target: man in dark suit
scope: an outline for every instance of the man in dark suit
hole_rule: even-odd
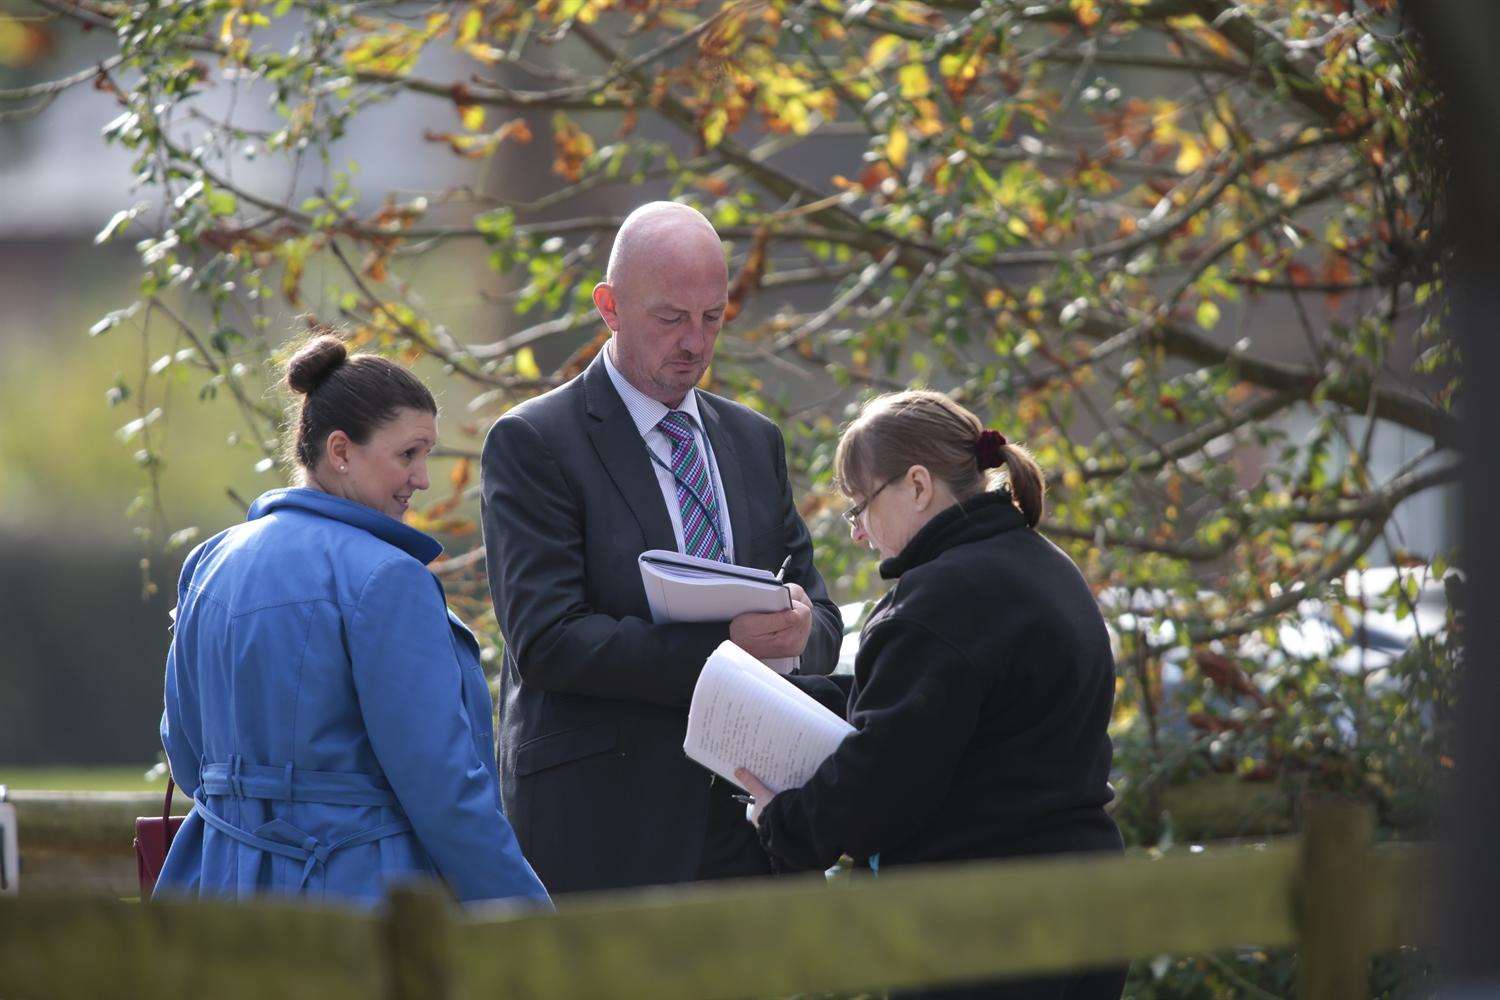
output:
[[[843,624],[813,564],[811,538],[793,502],[781,431],[762,414],[695,388],[709,364],[727,301],[727,272],[721,243],[708,220],[687,206],[657,201],[630,214],[617,234],[605,281],[594,289],[594,301],[613,335],[583,375],[506,413],[490,430],[483,453],[483,523],[492,598],[506,644],[501,693],[500,766],[504,804],[527,857],[552,893],[766,874],[771,866],[731,787],[685,757],[682,750],[688,704],[703,661],[726,637],[760,658],[801,656],[800,672],[825,675],[834,667]],[[664,549],[776,571],[784,561],[794,606],[786,612],[743,615],[728,623],[653,624],[636,560],[646,549]]]

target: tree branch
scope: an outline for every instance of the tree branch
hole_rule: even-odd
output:
[[[1127,472],[1142,473],[1154,473],[1173,461],[1198,452],[1213,441],[1245,425],[1264,420],[1292,406],[1303,398],[1299,393],[1280,391],[1266,396],[1235,413],[1226,415],[1210,422],[1199,429],[1163,444],[1151,455],[1138,460],[1085,464],[1083,474],[1085,481],[1117,477]]]
[[[51,97],[74,86],[95,79],[102,73],[109,72],[123,61],[123,56],[115,55],[94,66],[86,68],[75,73],[52,81],[13,89],[0,89],[0,101],[17,101],[43,97]]]

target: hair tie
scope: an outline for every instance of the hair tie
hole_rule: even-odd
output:
[[[983,470],[999,467],[1004,464],[1004,450],[1008,443],[1006,439],[999,431],[991,429],[984,429],[976,438],[974,447],[979,469]]]

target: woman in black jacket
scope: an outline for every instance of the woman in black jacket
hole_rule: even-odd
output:
[[[879,550],[881,575],[897,583],[875,608],[863,631],[846,715],[856,729],[805,785],[774,795],[748,771],[738,777],[756,795],[752,817],[770,854],[786,869],[824,869],[845,853],[882,871],[903,864],[1074,852],[1121,851],[1120,833],[1105,811],[1112,749],[1107,732],[1116,680],[1106,627],[1089,587],[1069,558],[1034,529],[1043,514],[1043,476],[1030,455],[941,393],[914,391],[883,396],[868,404],[840,441],[836,459],[837,486],[855,503],[846,513],[855,539]],[[1122,992],[1124,969],[1039,980],[989,984],[930,996],[1113,1000]],[[987,470],[1004,466],[1004,488],[988,490]]]

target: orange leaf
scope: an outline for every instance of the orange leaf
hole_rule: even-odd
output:
[[[471,476],[471,464],[469,458],[460,458],[454,465],[450,475],[450,481],[455,492],[463,490],[469,483]]]
[[[553,135],[555,156],[552,167],[554,172],[568,181],[575,182],[581,179],[584,164],[595,151],[595,145],[591,136],[563,113],[559,113],[553,119]]]

